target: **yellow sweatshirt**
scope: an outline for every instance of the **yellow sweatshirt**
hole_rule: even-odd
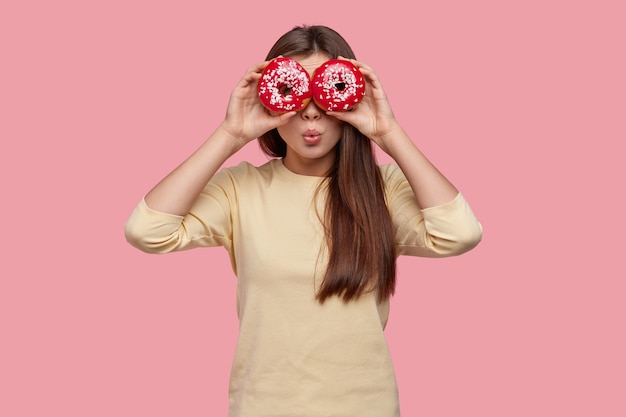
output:
[[[207,246],[222,246],[226,248],[238,280],[237,293],[237,309],[240,322],[239,336],[230,379],[230,417],[396,417],[400,415],[395,377],[383,331],[389,314],[389,301],[379,304],[373,294],[367,294],[352,302],[345,303],[335,296],[321,305],[315,298],[327,259],[324,236],[319,216],[324,206],[324,193],[313,196],[322,178],[295,174],[287,169],[279,158],[258,167],[245,163],[222,170],[209,182],[189,213],[183,217],[154,211],[141,200],[124,227],[127,239],[133,246],[150,253],[161,253]],[[437,257],[458,255],[472,249],[481,240],[482,228],[463,196],[459,194],[447,204],[422,210],[418,207],[411,189],[401,170],[395,165],[383,165],[381,169],[385,183],[386,195],[394,227],[398,255]]]

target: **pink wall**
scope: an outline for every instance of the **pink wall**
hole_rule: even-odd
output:
[[[218,7],[199,1],[161,2],[132,0],[99,2],[61,0],[8,2],[0,7],[0,98],[2,250],[0,300],[0,415],[9,417],[226,416],[229,367],[236,339],[235,280],[222,248],[161,256],[144,255],[125,243],[122,224],[144,192],[200,144],[222,118],[231,88],[248,67],[262,59],[275,38],[298,23],[328,24],[349,39],[359,58],[378,71],[397,116],[418,145],[464,193],[485,227],[484,241],[473,252],[450,260],[401,259],[398,291],[386,331],[397,369],[404,417],[626,416],[625,268],[624,263],[623,143],[626,138],[625,32],[623,2],[615,1],[385,1],[375,6],[361,1],[289,3],[226,2]],[[264,161],[254,144],[231,160]]]

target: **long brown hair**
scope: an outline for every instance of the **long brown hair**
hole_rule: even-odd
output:
[[[342,137],[338,143],[335,161],[328,175],[326,184],[328,189],[324,219],[329,255],[328,265],[317,298],[321,303],[334,294],[349,302],[367,292],[375,291],[379,301],[385,300],[393,294],[395,287],[396,258],[391,221],[385,199],[383,181],[370,140],[352,126],[345,122]],[[322,52],[333,58],[340,56],[347,58],[355,58],[353,51],[344,38],[332,29],[324,26],[303,26],[294,28],[279,38],[265,58],[269,60],[278,56],[308,56],[316,52]],[[286,145],[275,128],[259,138],[261,149],[271,157],[285,157]]]

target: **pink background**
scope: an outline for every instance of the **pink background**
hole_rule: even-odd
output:
[[[199,145],[221,120],[232,88],[248,67],[260,60],[278,36],[296,24],[328,24],[344,34],[362,61],[372,65],[382,80],[398,118],[424,152],[462,190],[485,227],[484,241],[472,253],[446,260],[401,259],[399,285],[386,331],[396,366],[403,416],[570,416],[626,416],[626,291],[624,262],[623,143],[626,138],[626,36],[623,1],[598,0],[382,2],[231,2],[109,0],[105,1],[5,1],[0,8],[1,75],[0,104],[2,219],[0,310],[0,416],[226,416],[228,373],[236,340],[235,281],[224,251],[218,248],[161,256],[146,255],[128,246],[123,236],[123,224],[142,194]],[[265,161],[254,143],[228,162]]]

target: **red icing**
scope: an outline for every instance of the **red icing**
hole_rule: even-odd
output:
[[[312,94],[310,83],[310,75],[298,62],[291,58],[282,57],[273,59],[264,70],[257,86],[258,95],[261,102],[266,108],[273,112],[280,113],[291,111],[300,111],[307,105],[311,98]]]
[[[345,60],[335,59],[326,62],[320,67],[315,70],[312,79],[313,98],[317,105],[325,110],[332,111],[348,111],[355,107],[363,98],[365,91],[365,82],[362,74],[357,67],[350,62]]]

